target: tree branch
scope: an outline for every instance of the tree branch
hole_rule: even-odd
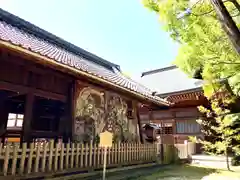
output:
[[[219,62],[215,64],[217,65],[218,64],[227,64],[236,65],[240,65],[240,62],[236,62],[224,61],[217,61]]]
[[[233,46],[236,50],[239,55],[240,53],[240,32],[237,26],[233,20],[230,14],[227,9],[224,5],[222,1],[220,0],[211,0],[211,2],[213,6],[216,11],[217,17],[218,15],[219,21],[220,21],[225,32],[228,36],[233,45]]]
[[[209,14],[213,12],[215,10],[213,9],[209,11],[201,14],[197,14],[191,13],[192,15],[197,16],[201,16]]]

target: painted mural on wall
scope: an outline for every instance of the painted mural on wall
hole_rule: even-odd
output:
[[[137,137],[136,130],[136,124],[134,120],[129,120],[127,117],[127,107],[128,109],[126,102],[120,97],[116,95],[111,95],[108,97],[108,101],[106,111],[107,117],[106,115],[106,120],[105,129],[103,130],[107,130],[114,133],[115,142],[116,141],[135,141]]]
[[[98,135],[105,130],[113,132],[115,141],[124,141],[122,140],[132,141],[137,139],[138,135],[136,127],[137,125],[134,120],[129,120],[127,117],[127,105],[125,101],[120,97],[116,95],[108,95],[107,98],[105,92],[100,92],[94,89],[88,87],[76,92],[75,114],[74,133],[74,137],[75,141],[82,142],[87,142],[91,140],[98,141],[99,136]]]
[[[75,107],[75,124],[74,128],[75,140],[80,141],[87,141],[92,140],[95,138],[96,134],[100,133],[104,127],[105,123],[104,122],[104,94],[90,88],[83,88],[79,93],[78,91],[77,95]]]

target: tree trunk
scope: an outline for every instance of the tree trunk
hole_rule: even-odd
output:
[[[228,152],[228,148],[226,148],[226,160],[227,170],[230,171],[231,171],[229,163],[229,159]]]
[[[240,53],[240,32],[238,28],[232,18],[225,6],[222,0],[211,0],[211,2],[213,6],[214,7],[219,20],[220,20],[220,24],[221,23],[224,30],[228,36],[234,47],[238,53],[239,55]]]

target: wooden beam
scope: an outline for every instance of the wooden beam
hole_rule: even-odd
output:
[[[70,82],[73,78],[69,75],[61,73],[54,69],[52,69],[41,64],[37,64],[33,62],[29,61],[27,61],[19,55],[14,53],[10,53],[6,51],[2,51],[2,54],[0,54],[1,57],[0,60],[3,61],[2,63],[6,62],[16,64],[20,66],[21,66],[28,71],[33,72],[35,72],[42,75],[45,74],[49,74],[49,76],[55,76],[63,79],[68,82]]]
[[[0,81],[0,90],[6,90],[21,93],[19,94],[24,94],[31,93],[37,96],[43,97],[49,99],[58,100],[64,102],[66,102],[67,98],[66,96],[60,94],[49,92],[48,92],[41,90],[25,86],[13,84],[12,83]]]
[[[41,131],[31,130],[30,132],[31,136],[35,137],[46,138],[57,137],[62,135],[58,132],[46,131]]]

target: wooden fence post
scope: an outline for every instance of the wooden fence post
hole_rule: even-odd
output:
[[[74,160],[75,150],[75,144],[73,143],[71,143],[71,150],[70,163],[70,168],[73,168],[74,164]]]
[[[96,163],[97,151],[97,147],[96,143],[94,143],[93,148],[93,167],[95,168],[96,167]]]
[[[80,159],[80,167],[83,167],[83,163],[84,151],[84,144],[81,144],[81,148]]]
[[[15,143],[14,146],[13,153],[12,168],[12,175],[15,175],[17,166],[18,152],[18,144]]]
[[[25,163],[26,157],[26,153],[27,145],[28,144],[24,143],[22,145],[22,152],[21,156],[20,165],[19,172],[21,176],[24,172]]]
[[[88,144],[86,142],[85,149],[85,154],[84,152],[85,156],[85,167],[88,167],[88,161],[89,157],[88,159],[89,151]]]
[[[34,171],[36,174],[39,170],[39,166],[40,152],[40,143],[37,144],[37,149],[35,161],[34,166]]]
[[[28,157],[27,172],[28,174],[31,173],[32,169],[32,161],[33,157],[34,145],[33,143],[30,143],[30,151]]]
[[[60,159],[60,170],[63,170],[64,166],[64,154],[65,146],[63,142],[61,145]]]
[[[88,163],[89,167],[92,167],[92,163],[93,149],[93,142],[91,139],[89,147],[89,165]]]
[[[65,164],[65,168],[68,169],[69,167],[69,154],[70,146],[69,141],[66,146],[66,155]]]
[[[118,142],[118,163],[121,167],[121,144],[122,143]]]
[[[49,154],[48,161],[48,170],[49,172],[52,171],[52,166],[53,154],[54,142],[52,139],[50,142]]]
[[[59,147],[59,143],[56,143],[55,147],[55,151],[54,164],[54,171],[56,172],[58,169],[58,158],[59,154],[58,156]]]
[[[9,155],[10,151],[9,153],[10,149],[9,144],[6,144],[5,153],[4,161],[4,165],[3,170],[4,176],[6,176],[8,172],[9,157]]]
[[[47,142],[44,142],[43,147],[43,153],[42,162],[41,167],[42,165],[41,170],[43,172],[45,172],[46,162],[46,158],[47,154],[48,146]]]
[[[77,143],[76,152],[77,150],[76,155],[75,159],[76,157],[75,164],[75,165],[78,169],[79,165],[79,157],[80,149],[80,145],[81,144]]]
[[[100,155],[101,151],[101,150],[99,146],[97,146],[97,167],[100,167],[101,163],[101,153]]]

